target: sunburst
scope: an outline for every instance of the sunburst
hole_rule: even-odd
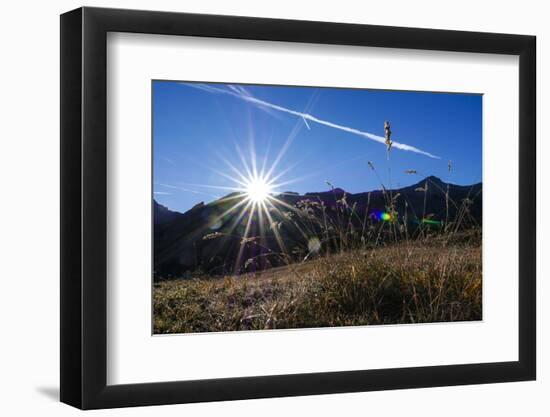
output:
[[[248,159],[239,147],[235,145],[237,166],[227,158],[227,154],[218,156],[228,169],[221,167],[208,167],[210,171],[227,181],[225,185],[179,183],[182,185],[210,189],[214,189],[231,193],[217,201],[228,203],[222,212],[210,219],[202,231],[221,231],[222,224],[226,224],[221,234],[239,239],[239,248],[234,267],[237,273],[240,268],[247,244],[256,244],[271,233],[277,243],[281,253],[288,253],[278,229],[270,226],[274,223],[273,212],[282,217],[281,209],[296,210],[281,199],[282,187],[301,180],[301,178],[283,179],[292,170],[292,166],[285,169],[277,169],[284,151],[279,154],[271,164],[267,164],[268,156],[259,159],[252,144]],[[238,227],[244,225],[244,231]]]
[[[252,202],[257,205],[265,202],[271,195],[275,188],[265,178],[259,177],[254,177],[244,184],[246,184],[245,191],[247,200],[248,199]]]
[[[254,131],[251,121],[249,124],[249,157],[247,158],[239,146],[237,140],[233,141],[236,153],[235,158],[228,159],[228,152],[218,155],[228,169],[219,166],[213,167],[205,167],[226,183],[225,185],[179,183],[179,185],[209,189],[217,189],[231,194],[218,200],[230,203],[229,208],[226,204],[222,213],[210,218],[203,231],[221,230],[223,224],[227,225],[221,234],[235,237],[240,239],[239,254],[236,261],[235,269],[239,268],[245,245],[253,238],[265,238],[268,233],[272,233],[282,253],[287,254],[284,242],[277,227],[272,227],[275,220],[273,214],[283,218],[283,211],[296,211],[296,208],[286,203],[281,197],[284,194],[282,188],[303,180],[311,174],[301,177],[294,176],[290,181],[284,179],[296,165],[291,165],[281,169],[280,165],[290,147],[303,125],[299,118],[269,165],[268,163],[269,145],[262,159],[256,155]],[[253,230],[259,231],[260,236],[249,236]],[[244,231],[235,232],[241,225],[245,225]],[[307,108],[312,104],[310,99]]]

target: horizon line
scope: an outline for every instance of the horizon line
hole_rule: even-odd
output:
[[[349,192],[340,187],[336,187],[323,191],[308,191],[304,193],[301,193],[289,190],[270,193],[274,196],[289,195],[296,195],[306,197],[307,195],[311,195],[329,193],[333,191],[338,190],[352,196],[355,195],[368,193],[372,192],[383,191],[383,188],[374,188],[370,190],[355,192]],[[468,184],[459,184],[445,181],[434,175],[428,175],[420,180],[409,185],[397,186],[400,188],[384,188],[388,191],[397,191],[417,185],[431,178],[435,178],[445,184],[447,184],[462,187],[472,187],[483,183],[482,178],[480,181]],[[155,199],[155,193],[153,190],[152,195],[152,200],[156,203],[163,206],[170,211],[184,214],[198,205],[202,204],[207,205],[226,198],[233,195],[245,193],[238,191],[234,191],[226,195],[219,198],[215,198],[207,202],[201,201],[194,204],[184,211],[183,212],[179,210],[170,208],[166,205],[159,203],[157,199]]]

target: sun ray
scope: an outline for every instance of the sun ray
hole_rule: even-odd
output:
[[[243,200],[246,204],[239,212],[236,218],[234,218],[228,228],[224,231],[224,235],[221,240],[218,244],[216,249],[214,253],[214,256],[218,254],[220,249],[223,245],[225,243],[229,240],[234,238],[233,233],[234,231],[240,223],[242,219],[249,209],[253,203],[249,201]],[[224,263],[225,266],[225,260]]]
[[[271,200],[274,201],[278,204],[298,214],[300,214],[300,210],[293,206],[275,197],[272,197]]]
[[[277,227],[273,227],[272,230],[278,245],[283,254],[287,255],[288,253],[285,246],[281,236]],[[265,213],[270,225],[274,223],[270,213],[269,212],[268,208],[266,207],[266,203],[271,204],[272,203],[268,200],[264,202],[260,203],[262,209]]]
[[[246,185],[247,177],[240,172],[234,165],[221,155],[218,155],[223,162],[237,175],[239,176],[240,180],[223,173],[221,173],[215,169],[211,170],[223,176],[244,186]]]
[[[235,147],[244,169],[249,178],[253,178],[254,177],[252,172],[241,149],[239,145],[235,142]]]
[[[246,182],[247,178],[241,174],[241,172],[227,161],[222,154],[216,151],[212,152],[221,160],[228,165],[231,169],[239,178],[234,177],[223,172],[212,166],[193,159],[188,160],[188,163],[196,165],[203,168],[231,181],[239,184],[244,187]]]
[[[245,207],[241,209],[239,214],[229,227],[226,232],[229,235],[233,233],[233,232],[240,222],[240,221],[253,204],[251,201],[245,201],[246,203]]]
[[[224,218],[243,205],[249,203],[249,201],[243,198],[242,200],[235,204],[230,207],[220,214],[210,219],[206,222],[204,226],[197,229],[190,234],[189,238],[195,238],[205,233],[205,231],[211,231],[212,227],[219,222],[221,222]]]
[[[263,208],[264,206],[264,202],[260,202],[259,204],[258,215],[258,221],[260,236],[260,243],[262,247],[270,247],[267,243],[265,225],[264,212]]]
[[[251,115],[250,108],[248,114],[248,119],[249,141],[249,146],[250,160],[252,168],[252,173],[254,177],[258,177],[257,162],[255,147],[255,143],[254,130],[252,126]]]
[[[304,176],[295,178],[285,181],[269,185],[273,187],[273,189],[277,190],[281,189],[281,187],[297,183],[303,181],[308,178],[313,177],[310,175],[306,175]]]
[[[277,211],[277,213],[280,217],[284,217],[284,215],[281,211],[273,202],[274,201],[278,202],[278,203],[283,205],[290,209],[299,215],[300,214],[298,209],[278,200],[279,199],[272,198],[272,199],[267,201],[267,202],[273,209]],[[302,229],[295,221],[293,224],[304,238],[308,240],[309,236],[306,232],[305,233]]]
[[[270,177],[275,169],[276,169],[280,161],[284,156],[290,147],[296,137],[299,133],[303,126],[302,119],[297,119],[295,123],[293,128],[289,134],[285,142],[276,158],[266,176]],[[310,98],[307,103],[305,109],[306,112],[310,111],[317,99],[317,91],[315,91]],[[303,120],[305,121],[305,117]]]
[[[247,222],[244,233],[239,245],[239,251],[236,260],[234,269],[237,274],[239,270],[239,268],[238,270],[240,264],[245,245],[247,244],[248,236],[254,213],[257,205],[253,204],[248,217]]]
[[[269,140],[268,143],[267,147],[265,151],[263,160],[262,167],[260,173],[260,177],[265,178],[265,174],[266,174],[265,170],[267,165],[268,158],[271,146],[271,140]]]
[[[209,228],[214,224],[220,221],[226,216],[241,206],[248,203],[249,202],[245,199],[244,199],[239,202],[235,204],[228,209],[224,211],[224,212],[217,216],[209,222],[208,226]]]
[[[282,158],[283,158],[293,142],[295,138],[298,134],[300,130],[303,125],[299,119],[298,119],[295,124],[292,130],[289,134],[285,142],[281,148],[277,156],[266,175],[267,177],[271,177],[272,174],[277,167]]]
[[[179,182],[176,184],[182,184],[180,185],[187,186],[205,188],[210,188],[214,189],[230,191],[237,192],[241,192],[246,188],[242,188],[246,185],[244,184],[243,183],[243,187],[238,187],[222,186],[205,184],[191,183]]]
[[[288,173],[297,166],[299,165],[299,163],[295,163],[288,167],[283,170],[276,175],[269,178],[268,183],[274,187],[275,187],[275,181],[282,177]]]
[[[155,183],[155,185],[157,185],[171,189],[172,189],[183,192],[189,192],[191,193],[204,195],[218,199],[220,196],[208,193],[190,189],[189,188],[181,187],[174,185],[162,183]]]

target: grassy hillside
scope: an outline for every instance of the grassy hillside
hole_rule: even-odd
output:
[[[455,241],[431,238],[399,243],[368,250],[358,249],[337,254],[324,255],[304,262],[270,269],[262,272],[220,277],[196,276],[192,279],[159,282],[154,284],[154,333],[170,333],[340,326],[480,320],[482,316],[482,271],[481,248],[479,240]]]

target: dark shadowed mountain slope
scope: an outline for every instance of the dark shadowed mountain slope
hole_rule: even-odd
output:
[[[168,208],[160,204],[153,200],[153,220],[155,226],[160,225],[166,224],[171,222],[177,218],[182,215],[181,213],[169,210]]]
[[[433,175],[413,185],[393,190],[384,189],[354,194],[350,194],[338,188],[329,191],[300,194],[289,192],[275,196],[267,211],[262,213],[247,206],[245,196],[234,193],[207,204],[200,203],[184,213],[174,212],[154,201],[154,267],[156,279],[184,276],[190,273],[222,274],[266,268],[280,264],[290,258],[303,259],[311,245],[311,239],[317,239],[324,245],[336,245],[328,234],[339,234],[338,239],[353,237],[364,242],[369,240],[375,232],[377,241],[385,238],[385,234],[375,231],[385,230],[383,213],[391,212],[392,200],[394,211],[391,218],[407,225],[407,233],[413,234],[420,228],[454,227],[469,228],[481,225],[482,217],[482,183],[464,186],[445,183]]]

